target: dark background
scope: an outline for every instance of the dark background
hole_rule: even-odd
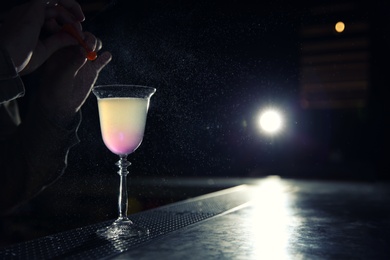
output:
[[[129,157],[133,163],[134,174],[144,176],[217,176],[230,177],[259,176],[273,174],[291,177],[375,179],[387,178],[385,155],[388,125],[384,117],[388,109],[385,105],[385,96],[388,52],[388,22],[385,17],[388,6],[384,1],[354,1],[352,10],[333,12],[329,7],[340,5],[340,1],[316,1],[315,5],[305,1],[206,1],[152,1],[138,2],[118,1],[86,24],[86,28],[95,32],[103,41],[105,49],[113,53],[113,61],[103,72],[97,84],[126,83],[152,86],[158,89],[152,99],[144,142],[137,152]],[[362,97],[366,104],[352,107],[306,109],[302,105],[300,84],[302,47],[304,39],[300,33],[302,28],[314,24],[326,26],[340,20],[352,23],[363,21],[371,26],[364,36],[369,40],[369,84]],[[110,161],[103,158],[113,158],[99,139],[95,100],[93,96],[84,110],[86,135],[84,144],[78,148],[83,150],[72,154],[79,155],[92,150],[96,152],[86,155],[89,162]],[[275,107],[284,114],[285,126],[281,134],[270,137],[260,133],[256,122],[260,108]],[[318,6],[326,11],[318,15],[312,15],[311,10]],[[351,90],[344,94],[346,100],[355,93]]]
[[[127,158],[132,162],[129,175],[131,212],[143,210],[204,193],[220,187],[198,186],[180,186],[171,181],[178,180],[187,183],[199,179],[206,179],[208,184],[217,182],[211,180],[236,178],[241,179],[277,175],[288,178],[305,178],[326,180],[385,181],[390,177],[387,159],[389,140],[387,93],[389,26],[387,15],[389,8],[387,1],[260,1],[148,0],[144,1],[81,1],[88,16],[83,28],[102,38],[104,49],[113,53],[113,60],[101,74],[97,84],[140,84],[157,88],[156,94],[152,97],[144,139],[138,150]],[[114,163],[119,159],[105,148],[100,135],[96,99],[92,94],[83,108],[83,120],[79,133],[82,142],[69,153],[67,173],[55,184],[3,223],[9,224],[7,242],[12,243],[116,217],[117,171]],[[305,42],[318,42],[346,37],[354,47],[354,37],[348,37],[348,25],[361,22],[369,24],[369,29],[358,34],[370,42],[365,51],[369,52],[368,85],[360,95],[361,105],[331,107],[306,107],[302,101],[302,58]],[[277,108],[284,115],[284,128],[279,134],[269,137],[258,130],[258,112],[267,107]],[[347,33],[307,39],[302,34],[302,28],[314,25],[325,28],[340,20],[346,21]],[[347,104],[350,96],[357,94],[351,88],[338,99]],[[325,99],[329,93],[323,90],[316,98]],[[353,8],[337,9],[344,4]]]

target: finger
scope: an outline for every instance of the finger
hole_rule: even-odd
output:
[[[62,26],[66,24],[72,24],[77,30],[81,32],[82,31],[82,27],[80,21],[71,13],[67,10],[60,6],[54,6],[46,9],[45,18],[48,19],[55,19],[55,21],[60,25],[58,26]]]
[[[102,42],[98,37],[97,40],[95,51],[100,51],[102,48]]]
[[[86,54],[87,59],[92,61],[96,59],[97,57],[97,53],[96,49],[98,42],[97,38],[92,34],[88,32],[86,32],[84,33],[85,37],[82,43],[87,53]]]
[[[85,20],[85,16],[80,5],[74,0],[59,0],[58,4],[62,6],[73,14],[74,17],[80,22]]]
[[[95,83],[101,70],[111,61],[112,57],[110,53],[109,52],[105,52],[101,55],[94,61],[87,62],[78,72],[77,83],[79,93],[84,92],[87,96],[90,91],[92,87]]]
[[[95,70],[96,70],[98,74],[112,59],[112,57],[111,53],[107,52],[105,52],[101,54],[95,61],[91,62],[90,62]]]
[[[88,84],[93,84],[94,80],[96,80],[99,73],[107,64],[111,61],[112,57],[111,53],[107,52],[105,52],[99,56],[95,61],[89,61],[80,71],[84,76],[86,78],[83,78],[89,82]]]
[[[73,73],[73,76],[77,76],[76,75],[81,68],[87,63],[87,59],[86,59],[84,50],[80,47],[73,46],[75,47],[69,47],[69,51],[70,51],[74,52],[69,54],[74,56],[72,58],[72,59],[68,68],[70,73],[74,72]]]
[[[87,51],[95,51],[98,41],[97,39],[92,33],[88,32],[84,32],[84,41],[87,48]]]
[[[80,38],[84,38],[84,35],[82,31],[81,32],[81,27],[80,23],[77,22],[72,24],[67,24],[63,26],[59,24],[58,23],[54,18],[50,18],[45,21],[44,27],[44,31],[46,34],[46,36],[49,35],[57,33],[63,31],[61,32],[66,32],[71,35],[73,35],[65,29],[65,26],[71,26],[73,33],[77,35]],[[76,38],[77,40],[77,37],[73,37]]]

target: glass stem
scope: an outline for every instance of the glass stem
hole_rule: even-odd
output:
[[[120,155],[120,159],[116,164],[119,168],[118,174],[120,175],[120,183],[119,192],[118,203],[119,219],[127,219],[128,202],[127,183],[127,175],[129,172],[126,168],[132,164],[127,160],[127,156],[125,155]]]

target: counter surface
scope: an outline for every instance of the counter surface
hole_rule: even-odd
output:
[[[104,259],[233,259],[389,259],[390,252],[390,186],[386,184],[285,180],[270,176],[251,185],[243,185],[183,201],[129,216],[133,221],[150,229],[150,235],[127,239],[105,240],[94,234],[97,229],[109,224],[110,221],[77,229],[0,249],[0,258],[5,259],[85,258]]]

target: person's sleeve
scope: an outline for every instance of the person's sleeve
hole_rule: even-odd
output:
[[[34,107],[29,113],[27,117],[17,128],[14,134],[7,140],[1,144],[1,168],[3,181],[0,185],[0,209],[3,213],[29,200],[55,181],[63,174],[67,164],[67,158],[70,148],[79,143],[79,139],[77,135],[77,130],[81,121],[81,111],[77,114],[72,125],[68,128],[60,127],[51,120],[46,118],[39,107]]]
[[[20,97],[24,96],[25,91],[23,83],[20,77],[16,71],[14,64],[10,56],[7,51],[0,47],[0,104]]]

